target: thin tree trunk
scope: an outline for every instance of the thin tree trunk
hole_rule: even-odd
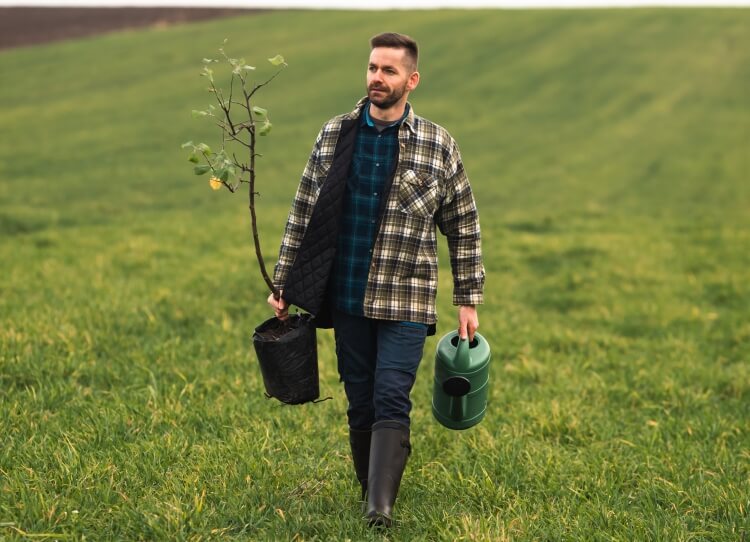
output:
[[[250,134],[250,166],[249,197],[249,206],[251,217],[251,223],[256,255],[263,278],[276,300],[280,299],[280,293],[271,280],[266,270],[264,261],[261,250],[257,225],[255,206],[255,155],[254,151],[255,147],[255,132],[254,127],[249,130]]]

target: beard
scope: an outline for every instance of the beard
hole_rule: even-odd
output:
[[[403,96],[406,90],[406,84],[401,88],[395,88],[389,92],[386,87],[374,87],[372,86],[368,88],[368,97],[371,103],[381,109],[388,109],[397,103]],[[378,90],[382,92],[383,96],[374,96],[372,92],[374,90]]]

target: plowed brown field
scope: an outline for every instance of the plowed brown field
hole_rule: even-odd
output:
[[[0,49],[30,45],[46,42],[56,41],[125,29],[152,26],[163,26],[193,21],[251,13],[259,10],[241,9],[176,8],[74,8],[41,7],[0,7]]]

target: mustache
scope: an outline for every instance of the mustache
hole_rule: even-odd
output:
[[[368,90],[380,90],[385,91],[387,90],[386,87],[381,86],[377,85],[372,85],[368,87]]]

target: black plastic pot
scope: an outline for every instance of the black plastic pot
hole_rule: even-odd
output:
[[[285,322],[274,317],[267,320],[257,327],[253,335],[253,343],[259,362],[267,395],[287,404],[300,404],[316,400],[319,396],[319,384],[316,330],[311,314],[297,314],[289,316]]]

